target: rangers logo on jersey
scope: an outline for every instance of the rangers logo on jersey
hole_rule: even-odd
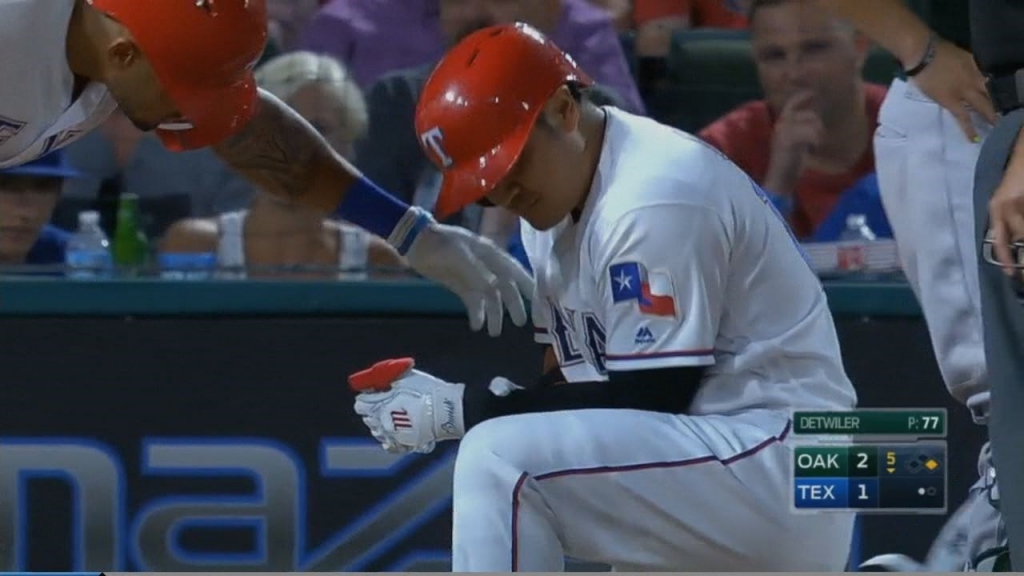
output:
[[[671,278],[668,274],[656,272],[649,273],[643,265],[637,262],[625,262],[611,265],[609,269],[609,277],[611,284],[613,303],[630,302],[636,302],[641,313],[655,316],[676,317],[676,310]]]

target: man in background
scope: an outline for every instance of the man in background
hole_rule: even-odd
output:
[[[48,223],[59,199],[64,179],[80,177],[79,173],[67,164],[63,152],[59,150],[29,163],[0,171],[0,262],[3,266],[63,264],[69,233]]]
[[[749,15],[754,56],[765,99],[744,104],[703,129],[699,135],[727,155],[767,190],[799,239],[811,238],[848,192],[867,197],[874,210],[867,211],[868,225],[878,234],[888,229],[875,188],[862,182],[874,172],[874,158],[870,143],[886,88],[863,81],[862,72],[868,49],[867,41],[812,0],[754,0]]]

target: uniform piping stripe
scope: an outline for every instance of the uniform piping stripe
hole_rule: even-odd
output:
[[[715,349],[697,349],[693,350],[669,351],[664,351],[645,353],[638,353],[618,355],[606,354],[606,360],[613,361],[622,361],[684,357],[690,357],[713,356]]]
[[[652,462],[617,466],[603,466],[562,470],[549,472],[534,476],[536,481],[568,476],[627,472],[656,469],[677,468],[713,462],[718,462],[724,465],[728,465],[755,455],[770,445],[783,442],[791,431],[792,427],[792,420],[787,420],[786,426],[778,435],[770,437],[751,448],[724,459],[711,455],[673,461]],[[511,571],[518,572],[518,523],[520,492],[529,475],[524,472],[515,483],[512,494]]]

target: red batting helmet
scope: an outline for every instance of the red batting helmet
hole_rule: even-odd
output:
[[[234,133],[251,119],[257,107],[257,88],[252,69],[263,52],[267,39],[267,21],[266,0],[86,0],[96,9],[114,19],[127,28],[152,65],[161,84],[185,119],[181,124],[163,125],[155,131],[167,147],[176,150],[199,148],[218,143]]]
[[[417,105],[415,124],[420,143],[428,157],[442,170],[443,180],[435,211],[438,218],[443,218],[474,202],[481,200],[508,172],[518,159],[544,105],[560,86],[572,82],[586,87],[593,83],[572,59],[541,33],[529,25],[518,23],[489,27],[472,33],[450,50],[437,66],[427,81]]]

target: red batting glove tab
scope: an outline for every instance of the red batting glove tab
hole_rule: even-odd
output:
[[[350,387],[354,392],[380,392],[389,390],[394,382],[415,366],[413,358],[407,357],[380,361],[369,368],[350,375],[348,379]]]

